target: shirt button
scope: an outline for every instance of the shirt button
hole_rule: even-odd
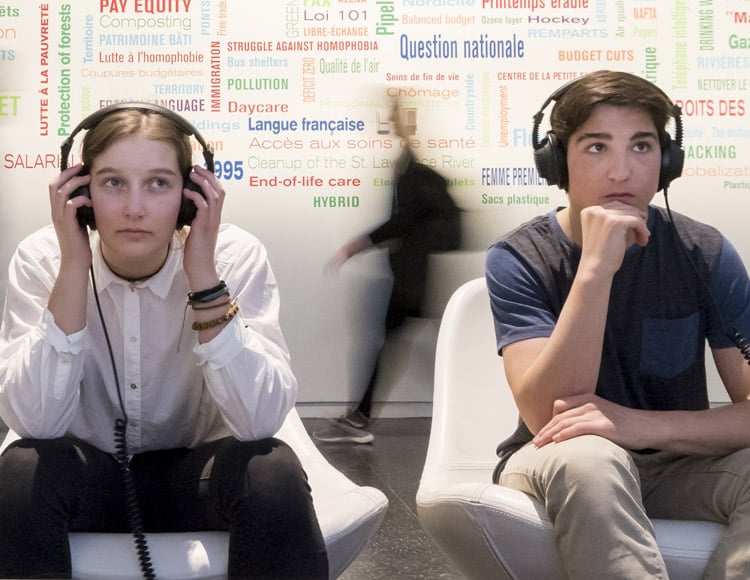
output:
[[[133,390],[137,390],[138,386],[136,385],[138,384],[132,383],[131,382],[130,387]]]

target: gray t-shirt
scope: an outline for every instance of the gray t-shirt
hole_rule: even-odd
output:
[[[714,228],[673,212],[675,231],[664,208],[650,206],[647,224],[651,234],[648,245],[630,247],[612,283],[600,371],[595,394],[626,407],[653,410],[701,410],[709,405],[704,360],[705,340],[714,348],[732,347],[734,329],[750,337],[750,284],[745,268],[734,247]],[[494,244],[488,251],[486,274],[495,324],[498,352],[505,346],[519,340],[550,335],[570,290],[580,260],[581,250],[564,234],[553,211],[521,226]],[[532,437],[524,423],[520,421],[514,436],[498,445],[498,475],[510,455]]]

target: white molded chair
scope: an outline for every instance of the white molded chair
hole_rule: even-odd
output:
[[[501,357],[497,355],[489,298],[484,278],[476,278],[459,287],[448,302],[442,319],[437,341],[432,423],[426,460],[416,498],[418,515],[423,527],[462,573],[471,578],[482,579],[553,580],[562,578],[551,525],[543,506],[522,492],[492,483],[492,472],[498,460],[495,452],[497,444],[513,432],[517,423],[517,410],[506,380]],[[657,540],[673,580],[698,580],[724,529],[722,525],[708,522],[654,520]]]
[[[355,484],[326,460],[310,438],[296,410],[292,410],[277,435],[294,449],[309,477],[315,508],[328,551],[330,578],[337,578],[352,562],[371,539],[383,521],[388,504],[386,496],[379,489]],[[226,579],[227,565],[228,532],[205,531],[205,532],[147,534],[149,550],[156,576],[161,580],[194,579]],[[89,580],[119,580],[140,578],[141,574],[131,534],[70,533],[73,578]],[[13,432],[9,432],[0,451],[18,437]]]

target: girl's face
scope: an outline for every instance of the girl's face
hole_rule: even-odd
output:
[[[164,264],[175,229],[182,198],[183,178],[177,162],[176,152],[170,144],[135,135],[116,141],[93,160],[90,168],[91,180],[90,188],[92,203],[104,258],[112,270],[124,277],[137,278],[153,274]]]
[[[567,163],[569,174],[569,186],[568,191],[571,209],[579,211],[585,207],[619,201],[645,211],[657,191],[662,154],[657,130],[651,117],[643,110],[602,104],[595,107],[590,117],[570,138],[567,147]]]

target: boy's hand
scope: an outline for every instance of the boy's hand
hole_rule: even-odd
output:
[[[582,243],[582,253],[581,264],[592,269],[596,273],[613,276],[621,266],[626,250],[635,243],[642,246],[647,244],[650,234],[646,224],[647,213],[632,206],[618,201],[600,206],[591,206],[581,211]]]

